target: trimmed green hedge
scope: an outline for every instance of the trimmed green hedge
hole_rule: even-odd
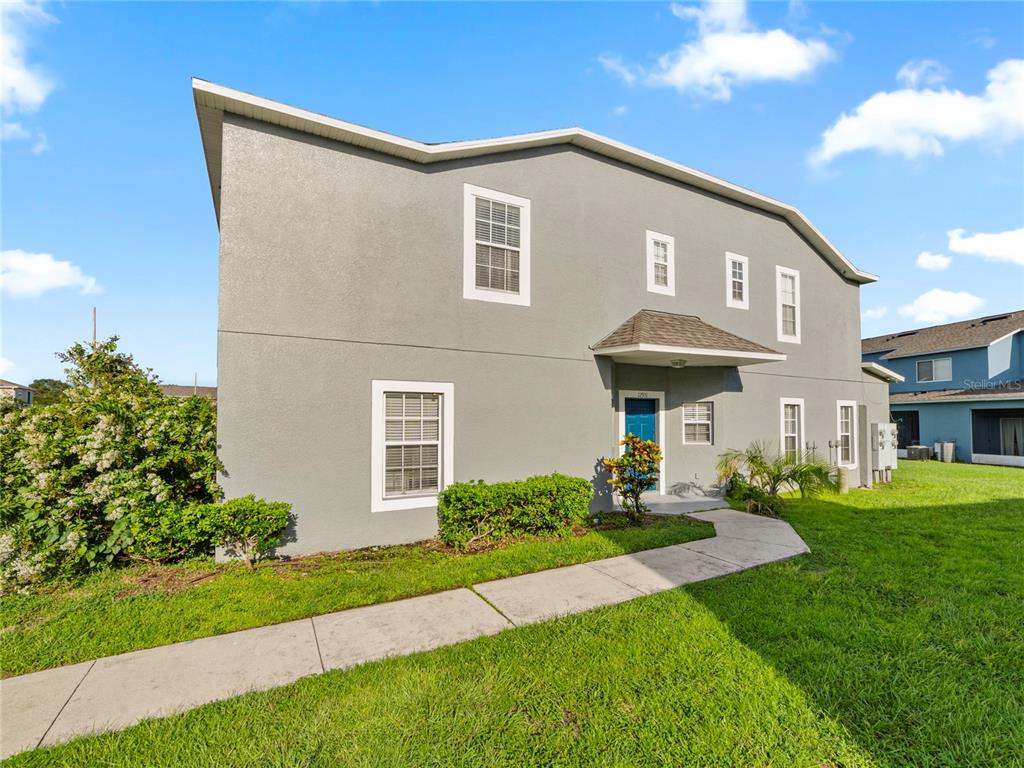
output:
[[[498,540],[514,536],[566,533],[586,518],[594,491],[591,483],[584,479],[558,474],[538,476],[519,481],[485,484],[482,480],[474,483],[456,483],[447,487],[440,495],[438,504],[439,538],[451,546],[463,548],[471,541],[481,539]]]

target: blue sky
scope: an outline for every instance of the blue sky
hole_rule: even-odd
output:
[[[217,233],[190,91],[191,75],[419,140],[444,141],[578,125],[797,205],[855,264],[883,278],[862,291],[863,335],[1024,308],[1024,3],[861,3],[651,4],[17,3],[3,6],[2,269],[2,376],[21,382],[62,373],[53,353],[89,336],[91,306],[98,306],[100,336],[118,333],[126,350],[168,382],[216,383]]]

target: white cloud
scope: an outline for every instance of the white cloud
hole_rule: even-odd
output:
[[[984,304],[984,299],[964,291],[953,292],[941,289],[932,289],[916,298],[911,304],[902,306],[898,309],[898,313],[919,322],[941,323],[966,317],[975,312]]]
[[[44,153],[50,149],[46,133],[41,132],[36,135],[36,140],[30,150],[32,154],[37,155]]]
[[[927,251],[923,251],[917,256],[916,263],[919,268],[932,271],[939,271],[947,269],[952,261],[951,257],[941,254],[935,254]]]
[[[984,260],[1010,263],[1024,266],[1024,228],[997,233],[979,233],[971,235],[965,235],[965,229],[955,229],[948,232],[949,241],[948,245],[949,249],[957,253],[981,256]]]
[[[1024,66],[1024,59],[1010,59],[1002,62],[988,72],[988,82],[983,93],[972,95],[942,87],[921,89],[909,87],[894,91],[876,93],[855,108],[852,113],[845,113],[823,133],[821,144],[810,153],[811,164],[823,166],[843,154],[863,150],[871,150],[913,158],[923,155],[943,155],[947,143],[984,139],[999,143],[1009,143],[1024,135]],[[914,76],[907,72],[907,65],[900,71],[904,82],[925,76],[918,70]]]
[[[921,85],[938,85],[946,81],[949,75],[948,69],[938,62],[933,60],[921,60],[917,61],[909,61],[903,65],[897,74],[897,79],[908,88],[914,89]]]
[[[4,0],[0,5],[0,105],[5,113],[34,112],[41,106],[54,87],[53,81],[37,66],[27,61],[27,29],[33,25],[53,22],[57,20],[44,10],[41,3],[34,0]]]
[[[722,101],[731,100],[733,87],[760,81],[792,81],[809,74],[835,55],[827,43],[819,39],[802,40],[781,29],[758,31],[747,17],[745,1],[707,0],[700,5],[672,5],[673,14],[682,19],[697,22],[697,38],[659,57],[656,66],[649,68],[624,63],[619,57],[603,56],[599,60],[606,69],[630,85],[638,82],[651,87],[671,87],[681,92]]]
[[[619,105],[614,108],[613,113],[617,116],[622,116],[628,113],[628,107],[624,105]]]
[[[12,369],[16,367],[15,363],[7,358],[0,356],[0,377],[9,374]]]
[[[36,297],[49,290],[64,288],[78,288],[81,294],[97,293],[101,291],[95,279],[84,274],[80,268],[69,261],[57,261],[51,254],[28,252],[18,249],[0,251],[0,292],[13,297]]]
[[[888,307],[884,305],[878,307],[866,310],[862,312],[862,318],[868,320],[876,320],[884,318],[888,312]]]
[[[20,140],[29,138],[30,133],[22,124],[14,122],[3,122],[0,126],[0,137],[4,140]]]

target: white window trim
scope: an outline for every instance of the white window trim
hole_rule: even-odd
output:
[[[851,400],[836,400],[837,451],[836,453],[837,465],[845,467],[849,469],[856,469],[858,465],[858,448],[859,444],[858,425],[857,401]],[[852,407],[851,428],[851,463],[843,463],[841,455],[841,410],[843,406]]]
[[[805,431],[807,416],[805,406],[805,402],[803,398],[780,398],[780,422],[779,445],[781,454],[785,454],[785,405],[798,405],[800,408],[800,417],[798,441],[798,453],[802,455],[806,449]]]
[[[776,291],[777,323],[777,337],[779,342],[794,343],[800,344],[802,327],[801,316],[800,275],[798,270],[776,265]],[[783,320],[781,286],[781,279],[782,275],[789,275],[794,277],[796,309],[795,323],[796,327],[796,334],[791,336],[783,334]]]
[[[529,199],[465,183],[464,188],[464,264],[463,297],[467,299],[522,306],[530,306],[531,300],[531,215]],[[496,291],[478,288],[476,282],[475,198],[479,196],[492,200],[520,207],[520,288],[519,293]]]
[[[726,251],[725,256],[726,278],[726,307],[749,310],[750,286],[749,263],[748,258],[739,254]],[[732,261],[738,261],[742,263],[744,272],[743,287],[743,300],[739,301],[733,298],[732,291]]]
[[[661,391],[643,390],[619,390],[618,407],[618,434],[616,438],[617,443],[621,441],[625,434],[625,402],[626,398],[635,399],[656,399],[658,403],[658,444],[661,450],[662,458],[659,468],[659,477],[658,490],[660,495],[665,495],[665,464],[667,453],[667,444],[665,428],[665,393]],[[624,451],[624,446],[618,445],[618,453],[620,457]]]
[[[441,423],[441,462],[440,491],[453,482],[454,471],[454,384],[447,382],[429,382],[382,380],[372,380],[371,385],[371,402],[372,408],[371,431],[371,507],[372,513],[409,509],[437,507],[437,495],[402,497],[384,497],[385,409],[384,396],[386,392],[415,392],[441,395],[442,418]]]
[[[713,401],[707,400],[683,401],[681,410],[682,442],[685,445],[714,445],[715,417],[715,405]],[[696,421],[688,422],[686,418],[686,413],[685,409],[688,404],[707,404],[711,406],[711,417],[709,421],[700,420]],[[688,441],[686,437],[686,427],[688,423],[697,424],[702,424],[707,423],[709,426],[709,441]]]
[[[645,247],[647,270],[647,291],[670,296],[675,296],[675,276],[674,261],[675,253],[673,236],[647,230],[645,234]],[[667,267],[667,286],[659,286],[655,284],[654,251],[653,244],[655,240],[667,243],[668,258]]]
[[[942,356],[944,357],[931,358],[916,361],[915,366],[915,379],[917,383],[935,383],[948,382],[952,381],[952,356]],[[949,360],[950,375],[949,378],[941,378],[943,379],[934,378],[935,370],[935,363],[942,360]],[[919,369],[920,363],[928,362],[932,363],[933,378],[926,380],[920,380]]]

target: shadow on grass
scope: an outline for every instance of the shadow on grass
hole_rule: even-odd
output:
[[[792,502],[784,514],[812,549],[809,555],[733,577],[686,587],[688,592],[715,613],[732,634],[805,692],[825,714],[837,720],[884,765],[1021,765],[1020,739],[1024,724],[1024,492],[1021,497],[962,504],[909,503],[900,507],[866,509],[819,499]]]

